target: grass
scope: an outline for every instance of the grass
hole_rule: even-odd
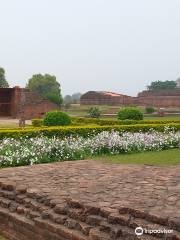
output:
[[[180,120],[180,115],[169,115],[162,117],[160,117],[156,116],[158,117],[154,116],[146,116],[145,115],[144,120]]]
[[[93,158],[95,160],[99,160],[104,161],[109,163],[126,164],[144,164],[162,166],[167,166],[176,165],[180,164],[180,149],[173,149],[169,150],[158,151],[148,152],[138,153],[122,154],[111,156],[106,155],[99,157],[100,156]]]
[[[0,236],[0,240],[8,240],[4,238],[5,237]]]
[[[101,111],[102,114],[102,118],[116,119],[117,119],[117,117],[112,115],[106,116],[108,115],[104,115],[103,117],[103,114],[117,114],[117,113],[121,107],[119,106],[98,105],[85,105],[73,104],[67,111],[66,109],[67,114],[74,116],[86,116],[88,115],[88,111],[90,108],[90,107],[94,106],[98,107]],[[153,116],[154,115],[145,116],[144,119],[146,120],[167,120],[169,119],[180,120],[180,115],[175,115],[173,112],[180,112],[180,108],[166,108],[166,110],[173,113],[171,114],[163,117]],[[140,108],[144,113],[145,111],[145,107],[140,107]]]

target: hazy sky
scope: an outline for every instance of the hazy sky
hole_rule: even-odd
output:
[[[32,75],[36,73],[48,73],[56,75],[57,79],[61,84],[63,94],[70,94],[74,92],[84,92],[90,90],[106,90],[120,92],[132,95],[136,95],[138,91],[143,90],[151,81],[158,80],[174,80],[180,77],[180,0],[28,0],[0,0],[0,66],[5,67],[7,79],[12,86],[18,85],[23,86]]]

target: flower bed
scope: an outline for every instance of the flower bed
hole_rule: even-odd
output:
[[[120,133],[117,131],[110,131],[112,132],[104,131],[96,135],[86,138],[79,136],[74,137],[72,136],[62,139],[58,137],[54,137],[50,138],[43,136],[32,138],[23,138],[15,139],[9,138],[1,140],[0,145],[0,167],[9,166],[32,165],[32,164],[66,160],[70,160],[83,159],[89,156],[104,154],[114,154],[136,152],[148,151],[175,148],[180,148],[180,132],[175,132],[167,128],[164,132],[157,132],[153,130],[145,133],[141,132],[132,133],[128,132]]]

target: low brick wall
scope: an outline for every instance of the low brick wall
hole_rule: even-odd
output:
[[[139,167],[133,166],[133,168],[127,167],[132,171],[137,168],[135,172],[134,177],[138,182],[129,180],[127,184],[121,185],[128,172],[131,177],[133,175],[125,166],[123,171],[116,170],[122,166],[111,166],[100,164],[91,161],[87,161],[84,166],[83,160],[75,163],[47,164],[38,166],[2,169],[0,175],[0,231],[10,240],[115,240],[156,240],[161,239],[180,240],[180,224],[179,219],[176,214],[179,211],[178,204],[172,209],[172,203],[166,210],[167,201],[159,206],[154,206],[153,198],[160,196],[159,201],[165,197],[162,193],[167,195],[166,186],[168,180],[169,197],[168,201],[172,202],[178,195],[178,183],[174,187],[174,180],[178,175],[178,171],[171,167],[171,172],[177,175],[172,179],[162,176],[160,168]],[[144,234],[139,237],[135,236],[135,228],[139,226],[149,229],[172,229],[174,234],[167,235],[162,233]],[[131,206],[128,202],[128,193],[134,191]],[[141,189],[144,193],[152,195],[136,195],[137,189]],[[151,171],[151,176],[144,182],[143,172],[146,177]],[[148,211],[150,206],[155,207],[156,211]],[[156,183],[150,184],[157,174]],[[79,188],[83,193],[84,200],[80,196]],[[112,201],[108,202],[106,196],[110,197]],[[111,185],[115,174],[116,181]],[[136,207],[138,202],[142,208]],[[96,185],[92,184],[95,178]],[[145,185],[146,192],[142,189]],[[149,186],[153,187],[153,194],[151,189]],[[165,210],[160,212],[161,207]],[[32,184],[30,179],[34,179]],[[146,210],[142,210],[143,205]],[[77,184],[78,179],[81,183]],[[170,210],[171,216],[168,215]],[[87,174],[90,170],[91,174]],[[84,178],[81,177],[85,173]],[[102,173],[106,174],[102,177]],[[153,197],[150,200],[149,196]],[[109,193],[109,186],[111,190]],[[72,194],[70,198],[69,193]]]

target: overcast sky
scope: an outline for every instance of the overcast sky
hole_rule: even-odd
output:
[[[49,73],[55,75],[61,84],[63,94],[71,94],[75,92],[85,92],[89,90],[104,90],[120,92],[130,95],[136,95],[138,91],[143,90],[151,81],[160,80],[176,80],[180,75],[180,0],[28,0],[0,0],[0,66],[5,67],[7,79],[12,86],[18,85],[25,86],[26,82],[33,74],[40,73]]]

